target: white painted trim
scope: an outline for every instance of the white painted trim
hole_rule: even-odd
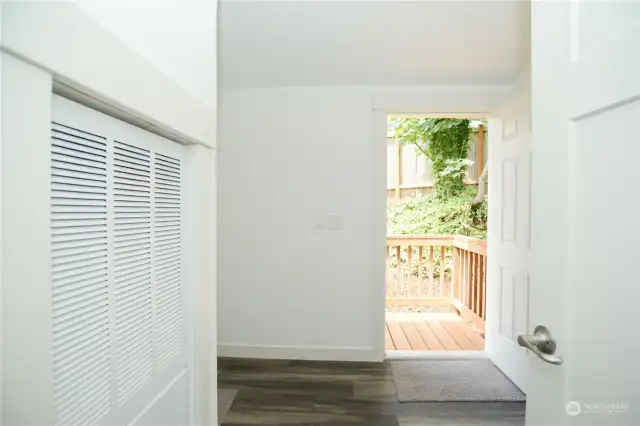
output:
[[[473,351],[469,350],[449,351],[418,351],[396,350],[386,351],[385,360],[408,360],[415,359],[438,360],[449,360],[472,359],[488,359],[488,355],[486,351]]]
[[[53,400],[52,327],[50,188],[51,76],[40,69],[2,52],[2,186],[1,190],[2,202],[2,304],[3,325],[2,334],[2,415],[0,423],[10,425],[54,424]]]
[[[424,115],[447,117],[487,117],[484,112],[494,110],[508,96],[511,90],[511,85],[494,85],[472,86],[460,85],[456,86],[418,86],[402,88],[376,88],[374,94],[373,109],[386,111],[384,113],[407,114],[416,113]]]
[[[217,418],[217,367],[216,344],[217,339],[216,268],[216,160],[216,150],[200,145],[191,145],[186,148],[185,159],[186,216],[185,231],[186,235],[185,246],[189,248],[185,258],[187,281],[189,287],[187,305],[191,313],[190,318],[191,324],[186,336],[191,348],[191,356],[188,361],[193,367],[193,375],[191,383],[191,419],[192,425],[214,425]]]
[[[387,116],[385,112],[380,110],[373,110],[372,117],[372,132],[374,139],[372,146],[371,169],[373,187],[372,196],[372,241],[372,265],[373,275],[371,280],[372,284],[372,327],[373,345],[376,356],[376,361],[384,360],[385,340],[386,266],[385,256],[387,227],[386,221],[387,201]]]
[[[2,338],[1,334],[3,329],[2,324],[2,290],[3,286],[2,273],[2,258],[3,234],[2,230],[3,216],[3,200],[1,190],[3,184],[2,149],[3,144],[2,131],[2,79],[3,57],[2,53],[0,51],[0,345],[2,342]],[[0,423],[1,425],[3,422],[3,388],[0,384]],[[3,6],[0,2],[0,46],[2,43],[2,26]],[[3,367],[2,351],[0,348],[0,383],[3,383]]]
[[[128,112],[118,108],[102,100],[80,91],[72,87],[54,79],[53,84],[53,92],[56,94],[109,116],[136,127],[141,128],[149,132],[178,143],[185,145],[197,142],[163,128],[157,126]]]
[[[373,100],[372,120],[373,124],[372,133],[372,165],[373,169],[372,192],[374,194],[373,227],[374,242],[379,239],[382,247],[386,247],[386,220],[381,222],[378,218],[386,218],[386,198],[387,194],[386,169],[386,153],[387,130],[386,121],[387,115],[396,115],[400,112],[409,115],[413,112],[421,115],[487,117],[497,101],[504,99],[506,90],[504,86],[496,86],[494,96],[487,96],[485,86],[484,91],[477,87],[470,91],[459,88],[439,88],[433,92],[438,96],[416,99],[416,95],[390,98],[383,96]],[[380,282],[373,280],[372,304],[373,308],[372,334],[376,356],[385,356],[384,347],[384,324],[386,291],[385,286],[386,266],[384,253],[379,253],[374,243],[372,254],[372,265],[376,266],[373,273],[380,275]],[[380,151],[377,147],[381,140],[384,140],[384,151],[381,158]],[[380,208],[379,197],[380,193],[384,194],[384,205]],[[457,108],[438,109],[455,103]],[[379,124],[381,117],[384,117],[384,127]],[[379,238],[381,231],[384,238]],[[477,106],[477,110],[472,109]]]
[[[312,347],[278,346],[242,345],[223,343],[218,343],[218,357],[245,358],[277,359],[296,360],[346,361],[382,362],[380,355],[379,351],[373,348],[361,347]]]
[[[488,116],[484,113],[452,113],[454,112],[446,113],[435,113],[403,112],[397,113],[389,114],[390,116],[394,117],[423,118],[441,118],[482,119]]]

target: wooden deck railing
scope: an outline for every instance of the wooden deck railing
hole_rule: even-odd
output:
[[[462,317],[472,322],[479,328],[484,330],[486,315],[486,284],[487,250],[486,241],[464,236],[454,236],[454,244],[452,266],[453,300],[454,306]]]
[[[486,270],[487,258],[486,241],[470,237],[454,235],[393,235],[387,237],[387,305],[452,305],[462,317],[470,321],[483,331],[486,312]]]

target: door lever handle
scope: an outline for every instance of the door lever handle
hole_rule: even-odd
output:
[[[535,328],[533,335],[518,335],[517,340],[518,344],[523,347],[529,349],[541,359],[546,362],[555,365],[560,365],[564,362],[561,357],[554,355],[556,348],[556,343],[549,331],[545,326],[540,325]]]

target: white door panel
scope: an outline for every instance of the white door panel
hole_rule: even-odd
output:
[[[640,375],[633,366],[640,355],[640,347],[630,335],[635,328],[634,310],[640,290],[634,281],[640,231],[637,225],[639,202],[633,187],[633,176],[640,150],[640,145],[629,131],[640,118],[640,2],[532,3],[533,144],[534,150],[533,188],[533,239],[534,264],[531,291],[532,325],[545,324],[557,340],[558,354],[564,358],[563,366],[552,366],[539,360],[530,364],[527,425],[635,425],[640,423],[640,396],[636,388]]]
[[[514,87],[509,99],[489,120],[489,210],[489,255],[487,315],[487,350],[491,359],[508,377],[526,393],[527,392],[526,371],[527,356],[525,350],[516,343],[517,335],[528,332],[529,325],[530,243],[531,144],[530,127],[530,81],[528,75],[524,75]]]

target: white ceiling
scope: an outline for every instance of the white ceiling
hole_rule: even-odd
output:
[[[251,2],[223,0],[219,9],[219,57],[220,81],[223,86],[250,87],[340,85],[357,85],[498,84],[508,82],[527,64],[529,55],[529,4],[523,1],[495,2],[476,1],[418,2],[343,1],[339,2],[315,1],[309,2],[263,1]]]

